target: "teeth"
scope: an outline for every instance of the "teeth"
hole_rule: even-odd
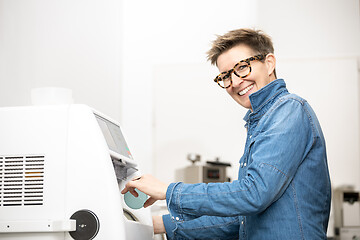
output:
[[[239,93],[240,96],[242,96],[247,93],[247,92],[253,88],[254,84],[253,84],[249,86],[240,92]]]

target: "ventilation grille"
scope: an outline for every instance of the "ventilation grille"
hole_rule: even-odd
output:
[[[24,206],[43,205],[44,164],[45,156],[0,156],[0,206]]]

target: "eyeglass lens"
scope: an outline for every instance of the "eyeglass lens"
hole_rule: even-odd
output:
[[[228,88],[231,84],[232,83],[232,79],[241,78],[248,76],[251,70],[250,69],[250,65],[246,62],[241,62],[236,65],[230,75],[228,72],[222,73],[218,76],[218,80],[217,81],[220,86],[224,88]]]
[[[250,68],[249,63],[245,62],[241,62],[237,64],[236,64],[234,68],[231,76],[232,78],[233,79],[237,77],[243,78],[247,76],[250,72]]]
[[[218,77],[218,81],[217,81],[220,86],[224,88],[226,88],[230,86],[231,84],[230,74],[227,72],[225,73],[221,73]]]

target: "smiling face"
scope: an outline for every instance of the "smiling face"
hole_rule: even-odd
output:
[[[251,104],[249,99],[249,95],[259,90],[268,84],[275,79],[274,71],[275,67],[275,58],[273,54],[268,54],[262,63],[262,61],[255,60],[250,62],[251,66],[251,73],[247,76],[243,78],[235,77],[232,73],[232,85],[226,89],[229,95],[238,103],[242,106],[248,109],[251,109]],[[233,68],[235,64],[242,60],[257,55],[249,47],[243,44],[235,46],[224,52],[217,58],[217,65],[220,72],[228,71]]]

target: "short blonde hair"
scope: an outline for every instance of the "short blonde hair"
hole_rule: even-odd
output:
[[[255,30],[247,28],[243,28],[241,29],[233,30],[221,36],[218,35],[216,40],[214,40],[211,49],[207,53],[207,59],[212,62],[210,64],[216,65],[217,60],[220,55],[226,51],[238,45],[243,44],[247,46],[253,50],[254,55],[261,54],[266,55],[269,53],[274,53],[273,43],[270,37],[260,30]]]

